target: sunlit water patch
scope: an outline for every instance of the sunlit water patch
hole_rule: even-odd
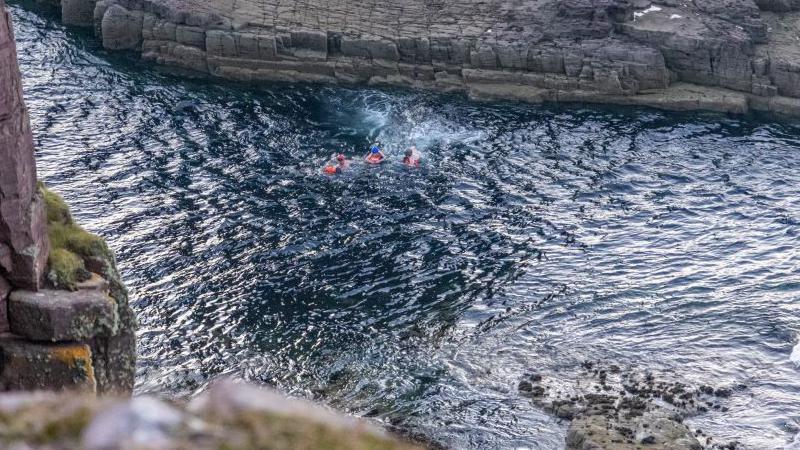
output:
[[[800,224],[800,129],[791,124],[707,114],[672,114],[650,110],[467,103],[463,98],[406,91],[283,85],[238,86],[174,76],[98,48],[92,37],[12,5],[27,99],[35,131],[40,176],[65,196],[85,227],[106,237],[116,252],[140,322],[137,391],[192,395],[217,376],[230,375],[265,383],[410,430],[454,448],[561,448],[566,426],[533,406],[515,390],[522,373],[531,368],[568,378],[584,359],[612,362],[682,381],[737,387],[725,411],[710,411],[691,422],[721,440],[736,439],[758,450],[789,445],[800,426],[800,379],[795,348],[800,328],[800,258],[797,247]],[[354,159],[351,169],[336,178],[320,175],[322,165],[336,151]],[[377,168],[359,163],[370,142],[382,142],[390,160]],[[421,169],[411,171],[398,164],[404,149],[415,143],[425,157]]]

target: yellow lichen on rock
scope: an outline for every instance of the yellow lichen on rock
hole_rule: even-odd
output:
[[[66,365],[83,365],[91,363],[91,350],[86,346],[82,344],[75,344],[73,345],[65,344],[54,348],[53,348],[51,352],[52,357]]]
[[[60,362],[73,371],[77,377],[83,380],[88,385],[96,385],[92,357],[91,349],[87,346],[83,344],[67,344],[54,347],[51,352],[52,358]]]

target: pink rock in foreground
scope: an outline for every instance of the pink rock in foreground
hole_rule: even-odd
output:
[[[15,287],[35,290],[39,288],[47,260],[49,245],[47,238],[44,203],[37,188],[37,179],[33,143],[28,114],[23,101],[20,77],[10,16],[5,7],[4,0],[0,0],[0,274]]]

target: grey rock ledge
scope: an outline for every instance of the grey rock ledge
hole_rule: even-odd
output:
[[[800,115],[800,47],[794,38],[800,28],[800,2],[755,0],[711,0],[680,2],[672,0],[532,0],[522,3],[505,0],[478,0],[431,2],[418,0],[353,2],[245,0],[230,3],[204,0],[61,0],[65,21],[93,27],[107,49],[138,50],[146,60],[229,79],[253,82],[268,80],[406,86],[415,88],[463,92],[476,99],[506,99],[533,102],[594,102],[647,106],[676,110],[705,109],[736,114],[756,110]],[[94,6],[92,20],[84,12]]]

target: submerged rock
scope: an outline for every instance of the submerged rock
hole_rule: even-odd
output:
[[[582,366],[582,373],[570,382],[544,377],[539,373],[527,374],[519,384],[520,393],[532,399],[534,404],[543,408],[559,418],[571,421],[565,441],[567,450],[609,449],[620,450],[654,449],[665,450],[699,450],[712,443],[712,439],[706,437],[702,443],[699,439],[703,434],[699,431],[693,432],[683,421],[685,417],[705,412],[709,408],[722,409],[721,403],[731,396],[732,391],[724,387],[701,386],[694,388],[679,382],[670,382],[658,379],[652,374],[626,371],[615,365],[606,366],[587,361]]]

